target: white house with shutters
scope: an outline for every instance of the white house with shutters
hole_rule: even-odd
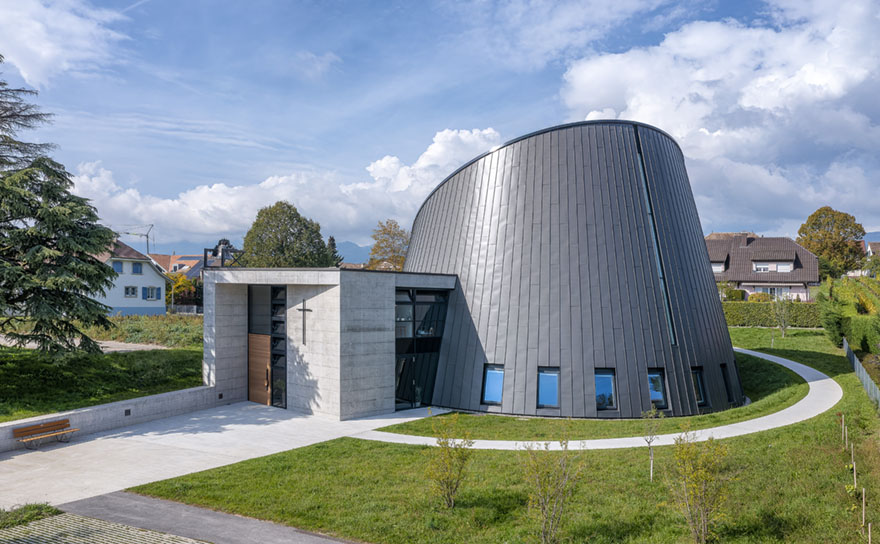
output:
[[[165,291],[167,278],[150,258],[117,239],[110,251],[97,256],[98,259],[113,267],[117,274],[114,286],[106,291],[105,296],[95,299],[111,307],[110,315],[162,315],[166,314]]]

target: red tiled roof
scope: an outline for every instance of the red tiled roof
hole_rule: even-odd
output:
[[[170,270],[171,255],[150,253],[149,256],[166,272]]]
[[[111,258],[115,258],[133,260],[150,261],[150,258],[129,246],[121,241],[117,240],[114,241],[109,250],[98,255],[95,257],[99,260],[106,263]]]

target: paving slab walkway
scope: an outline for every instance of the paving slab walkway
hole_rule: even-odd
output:
[[[768,415],[736,423],[694,431],[695,440],[702,441],[712,438],[720,439],[734,437],[782,427],[810,419],[830,409],[840,401],[843,395],[843,390],[835,380],[823,373],[809,366],[776,356],[739,348],[734,348],[739,352],[755,356],[788,368],[803,378],[809,385],[808,394],[792,406]],[[646,447],[644,439],[638,436],[634,437],[570,441],[569,450],[590,450]],[[353,436],[362,439],[403,444],[436,446],[436,438],[401,434],[371,430]],[[479,449],[502,450],[517,450],[530,446],[543,446],[543,442],[490,440],[475,440],[472,448]],[[654,446],[672,445],[681,433],[659,435]],[[561,449],[560,443],[550,443],[550,449],[557,450]]]
[[[0,529],[0,542],[7,544],[178,544],[201,544],[200,541],[175,535],[141,529],[107,521],[66,513],[7,529]]]
[[[191,473],[355,434],[377,428],[426,416],[429,412],[423,408],[386,415],[341,422],[247,402],[242,402],[90,435],[76,436],[68,444],[46,443],[37,451],[19,450],[0,453],[0,507],[6,508],[27,503],[46,502],[55,505],[122,490],[133,486]]]
[[[262,544],[328,544],[348,542],[278,524],[135,494],[124,492],[115,492],[108,494],[60,505],[60,509],[66,512],[160,532],[183,536],[216,544],[251,544],[255,542]]]

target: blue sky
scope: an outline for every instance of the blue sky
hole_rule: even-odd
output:
[[[366,245],[375,222],[392,216],[407,227],[426,193],[460,164],[500,143],[536,129],[585,118],[627,118],[654,124],[672,134],[683,147],[704,230],[753,230],[760,233],[793,235],[808,213],[825,204],[853,213],[868,230],[880,230],[880,100],[880,37],[880,9],[877,2],[671,2],[660,0],[553,2],[284,2],[0,0],[0,53],[6,57],[2,77],[13,84],[37,88],[41,107],[55,114],[55,123],[27,136],[59,144],[55,155],[76,177],[76,192],[92,199],[104,220],[119,231],[152,222],[162,250],[192,251],[225,236],[239,242],[259,208],[284,198],[321,223],[324,234]]]

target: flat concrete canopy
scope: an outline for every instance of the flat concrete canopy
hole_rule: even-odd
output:
[[[246,402],[242,402],[91,435],[74,436],[69,444],[46,443],[38,451],[16,450],[0,454],[0,507],[6,508],[27,503],[44,502],[57,505],[125,489],[134,486],[204,470],[363,432],[369,430],[426,416],[427,409],[418,409],[381,416],[340,422]]]

